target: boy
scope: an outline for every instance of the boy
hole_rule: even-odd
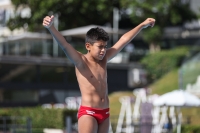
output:
[[[85,54],[76,51],[55,28],[52,24],[53,23],[54,15],[50,16],[46,16],[43,20],[43,26],[47,28],[52,35],[56,40],[67,56],[73,63],[75,66],[75,71],[82,97],[81,98],[81,104],[80,108],[78,112],[78,129],[79,133],[108,133],[109,127],[109,103],[107,87],[107,76],[106,63],[110,60],[118,53],[144,28],[149,26],[153,27],[155,22],[154,18],[149,18],[147,19],[136,27],[123,35],[116,44],[111,47],[112,48],[107,49],[107,42],[109,39],[108,35],[103,29],[99,28],[93,28],[88,31],[86,35],[86,39],[85,46],[88,52]]]

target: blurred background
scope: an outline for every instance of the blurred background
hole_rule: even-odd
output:
[[[74,48],[81,52],[86,53],[84,42],[85,34],[89,29],[98,26],[104,28],[110,37],[108,44],[109,48],[126,32],[145,20],[146,18],[151,17],[156,19],[156,23],[154,27],[145,29],[138,34],[119,54],[108,63],[108,87],[111,109],[111,132],[119,133],[124,131],[116,128],[119,127],[119,116],[123,114],[121,109],[123,103],[118,100],[122,97],[128,96],[134,111],[138,95],[148,98],[153,95],[161,95],[174,90],[183,90],[198,97],[200,96],[200,9],[200,0],[138,0],[133,1],[127,0],[66,0],[0,0],[0,109],[0,132],[48,132],[47,128],[59,129],[63,131],[71,132],[68,127],[72,127],[74,133],[76,130],[76,114],[80,101],[80,93],[73,64],[69,61],[62,50],[46,29],[42,25],[43,18],[48,15],[55,15],[54,25]],[[182,109],[182,125],[181,130],[183,133],[189,130],[200,132],[199,121],[200,117],[198,107],[193,107]],[[136,95],[135,90],[145,90],[145,96],[141,92]],[[150,131],[143,131],[135,128],[134,133],[139,132],[144,133]],[[139,120],[133,121],[131,125],[141,124]],[[144,101],[139,104],[137,103],[139,109]],[[159,132],[167,132],[165,129]],[[174,128],[175,133],[178,129]],[[146,110],[154,108],[150,107]],[[176,122],[175,126],[179,125]],[[121,124],[122,127],[126,125]]]

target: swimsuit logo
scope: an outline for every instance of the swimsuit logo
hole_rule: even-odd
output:
[[[94,114],[96,113],[94,111],[86,110],[87,114],[95,115]]]
[[[109,114],[109,112],[106,112],[106,114]]]

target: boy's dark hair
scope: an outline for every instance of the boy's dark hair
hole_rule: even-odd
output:
[[[96,27],[97,28],[92,28],[86,33],[86,37],[85,42],[88,43],[92,44],[96,41],[103,40],[104,41],[108,41],[109,39],[108,33],[103,30],[102,28]]]

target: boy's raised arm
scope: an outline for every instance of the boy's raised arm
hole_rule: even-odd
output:
[[[107,50],[107,52],[106,56],[108,60],[112,59],[115,55],[119,53],[131,40],[144,28],[146,28],[150,26],[153,27],[155,23],[155,19],[151,18],[147,18],[144,22],[141,23],[137,26],[123,35],[116,44],[111,47],[111,48]]]
[[[53,25],[53,21],[54,17],[53,14],[50,18],[50,16],[46,16],[43,20],[43,26],[47,28],[51,34],[55,39],[58,43],[59,45],[63,50],[67,56],[74,64],[74,65],[78,65],[76,64],[81,63],[81,54],[74,49],[65,39],[60,33],[58,30],[57,31]]]

